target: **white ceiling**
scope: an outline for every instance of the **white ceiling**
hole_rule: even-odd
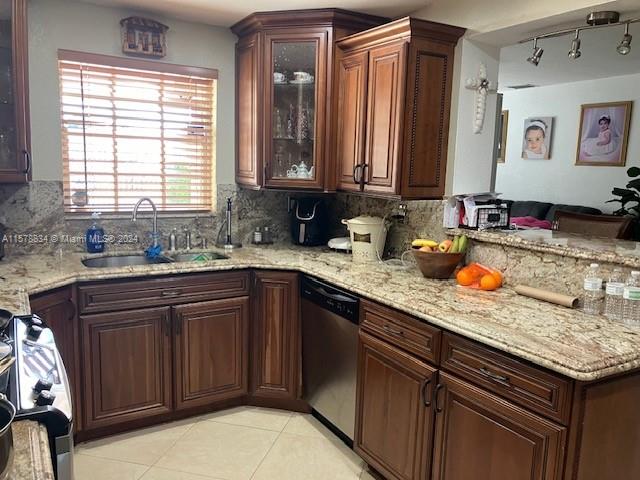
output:
[[[624,32],[624,26],[618,26],[581,32],[581,58],[574,60],[569,59],[567,55],[571,47],[572,35],[548,39],[540,40],[538,45],[544,49],[543,56],[537,68],[525,61],[532,53],[532,43],[511,45],[500,49],[499,88],[503,92],[508,86],[526,84],[540,86],[640,73],[640,23],[630,25],[630,33],[634,36],[631,53],[625,56],[619,55],[616,50]],[[577,21],[572,26],[581,24]]]
[[[189,21],[195,21],[212,25],[228,27],[251,13],[265,11],[303,9],[337,7],[366,13],[394,18],[404,16],[426,6],[430,0],[342,0],[338,2],[334,0],[258,0],[244,1],[222,0],[81,0],[86,2],[105,6],[129,8],[144,12],[148,12]]]

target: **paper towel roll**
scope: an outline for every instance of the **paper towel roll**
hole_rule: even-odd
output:
[[[517,285],[514,289],[518,294],[544,301],[552,303],[571,308],[577,308],[579,303],[578,297],[567,295],[527,286],[521,285]]]

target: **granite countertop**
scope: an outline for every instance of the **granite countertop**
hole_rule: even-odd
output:
[[[306,248],[287,246],[271,247],[246,247],[233,252],[229,259],[204,262],[178,263],[110,268],[86,268],[80,262],[87,255],[69,254],[62,256],[27,255],[5,258],[0,264],[0,306],[21,314],[29,311],[28,295],[80,281],[94,281],[118,278],[251,268],[295,270],[312,275],[362,296],[401,310],[433,324],[522,358],[574,379],[590,381],[640,367],[640,329],[612,322],[601,316],[592,316],[518,295],[507,287],[492,293],[457,286],[453,280],[446,281],[425,279],[415,267],[392,266],[387,264],[360,264],[352,262],[350,255],[331,252],[323,248]]]
[[[616,239],[592,237],[564,232],[540,229],[526,229],[514,231],[490,230],[450,229],[446,231],[450,235],[457,235],[464,234],[473,239],[482,242],[508,246],[544,253],[549,253],[573,258],[596,261],[600,263],[612,263],[633,268],[640,268],[640,242]]]
[[[12,427],[15,457],[14,458],[13,465],[9,474],[6,480],[54,480],[54,473],[52,464],[47,431],[45,426],[35,421],[21,420],[13,423]]]

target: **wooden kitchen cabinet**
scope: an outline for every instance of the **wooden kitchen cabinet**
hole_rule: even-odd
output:
[[[218,401],[245,396],[248,391],[248,342],[250,309],[248,296],[237,298],[183,305],[174,307],[175,333],[174,337],[176,409],[180,410],[214,403]]]
[[[27,183],[31,178],[30,127],[29,116],[27,25],[27,0],[0,0],[0,80],[0,183]]]
[[[336,136],[337,148],[336,158],[340,159],[338,167],[337,189],[345,191],[360,191],[363,178],[359,170],[364,162],[364,147],[365,121],[367,98],[367,84],[368,52],[356,52],[356,53],[344,56],[337,65],[337,81],[338,99],[337,110],[342,113],[337,116],[337,132],[341,132]]]
[[[436,411],[432,480],[439,480],[531,480],[560,480],[563,476],[563,467],[566,438],[566,428],[527,411],[499,397],[445,373],[440,373],[440,382],[434,394],[434,404]]]
[[[252,377],[251,388],[253,397],[286,400],[294,400],[300,397],[300,323],[299,300],[299,281],[297,272],[257,271],[254,274],[254,314],[252,320]]]
[[[307,10],[255,13],[232,26],[232,30],[239,38],[236,48],[236,182],[243,187],[309,190],[316,191],[335,191],[335,162],[333,156],[336,114],[333,109],[335,50],[335,39],[381,24],[388,19],[337,9]]]
[[[336,110],[338,118],[343,118],[345,128],[338,129],[336,141],[337,149],[336,155],[339,189],[349,191],[355,190],[374,195],[405,199],[440,198],[444,195],[451,93],[455,45],[465,29],[407,17],[369,30],[351,35],[338,41],[338,89]],[[366,84],[366,105],[361,105],[357,99],[363,99]],[[346,174],[351,170],[351,180]]]
[[[137,310],[81,316],[80,320],[83,343],[83,370],[84,424],[87,429],[112,426],[171,412],[173,408],[173,383],[171,349],[171,307],[160,307]]]
[[[261,106],[262,94],[260,90],[262,74],[260,56],[260,36],[256,32],[242,37],[236,45],[236,173],[236,182],[240,185],[248,187],[257,187],[262,185],[262,136],[260,132],[261,122]]]
[[[415,480],[429,478],[434,413],[432,395],[437,369],[391,345],[362,331],[359,333],[356,426],[354,449],[365,461],[388,479]]]

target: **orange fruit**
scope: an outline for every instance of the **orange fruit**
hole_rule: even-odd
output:
[[[474,277],[472,273],[468,270],[463,268],[456,274],[456,278],[459,285],[466,286],[467,286],[471,285],[474,281]]]
[[[490,291],[495,290],[500,287],[500,283],[493,274],[486,274],[481,277],[480,282],[480,289]]]
[[[498,283],[498,285],[499,287],[503,285],[503,276],[500,271],[495,270],[491,272],[491,275],[495,278]]]

